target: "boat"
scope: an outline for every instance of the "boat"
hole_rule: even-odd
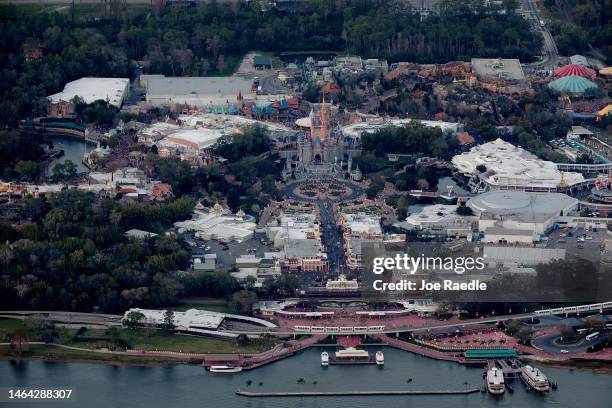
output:
[[[504,393],[505,389],[505,383],[503,374],[502,370],[496,367],[493,367],[487,370],[486,380],[487,388],[490,393],[496,395],[500,395]]]
[[[383,366],[384,364],[384,355],[382,351],[377,351],[375,355],[376,359],[376,364],[379,366]]]
[[[325,367],[329,365],[329,354],[325,351],[321,353],[321,365]]]
[[[209,371],[211,372],[220,373],[237,373],[242,371],[242,367],[238,366],[226,365],[214,365],[209,367]]]
[[[520,375],[524,382],[531,388],[537,391],[543,392],[550,390],[550,384],[546,376],[542,372],[535,368],[529,365],[524,365],[521,369]]]

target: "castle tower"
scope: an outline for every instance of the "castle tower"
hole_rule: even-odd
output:
[[[242,109],[244,105],[244,98],[240,90],[237,96],[237,105],[238,109]]]
[[[319,113],[320,121],[320,135],[321,141],[327,141],[329,137],[330,125],[330,113],[327,106],[324,94],[323,96],[321,108]]]
[[[324,97],[322,103],[318,110],[312,109],[310,114],[310,118],[311,138],[314,142],[317,138],[323,143],[326,143],[329,137],[330,129],[330,111]]]

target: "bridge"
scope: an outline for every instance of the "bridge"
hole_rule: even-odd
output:
[[[586,173],[602,172],[606,172],[612,169],[612,163],[589,164],[569,163],[555,163],[558,170],[563,171],[574,171]]]
[[[612,309],[612,301],[560,308],[539,310],[532,313],[515,314],[495,316],[484,318],[467,319],[459,322],[449,323],[442,321],[429,324],[420,327],[408,326],[393,328],[387,327],[381,324],[374,326],[351,326],[339,327],[336,325],[325,326],[319,325],[305,326],[307,325],[295,326],[292,328],[281,328],[252,332],[234,331],[235,333],[252,334],[260,334],[265,331],[271,334],[278,335],[317,334],[342,335],[381,334],[395,334],[401,332],[426,333],[434,329],[438,330],[443,329],[456,329],[462,327],[487,324],[494,324],[511,319],[524,319],[537,318],[543,316],[576,314],[594,312],[604,313],[602,311]]]
[[[442,321],[429,324],[420,327],[408,326],[393,328],[389,328],[381,324],[366,326],[353,326],[343,327],[335,325],[331,326],[313,325],[309,326],[303,325],[299,326],[279,328],[264,327],[246,330],[224,330],[223,333],[254,335],[268,334],[282,336],[291,336],[301,334],[355,335],[372,334],[394,334],[402,332],[425,333],[434,329],[456,329],[462,327],[487,324],[496,324],[511,319],[524,319],[537,318],[542,316],[565,315],[595,312],[602,313],[606,310],[612,310],[612,301],[560,308],[538,310],[532,313],[513,314],[470,319],[463,320],[459,322],[449,323]],[[116,315],[54,311],[1,311],[0,317],[24,319],[29,316],[44,315],[55,322],[66,324],[120,326],[122,315]]]

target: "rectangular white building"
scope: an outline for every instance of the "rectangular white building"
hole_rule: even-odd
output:
[[[63,91],[52,95],[48,97],[51,103],[67,102],[71,102],[76,95],[86,103],[89,104],[99,100],[107,101],[111,105],[120,108],[129,93],[129,86],[130,82],[128,78],[107,78],[85,77],[65,84]]]

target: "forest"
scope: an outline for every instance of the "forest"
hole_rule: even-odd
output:
[[[20,119],[44,115],[46,110],[46,96],[61,91],[66,82],[85,76],[134,77],[140,72],[180,76],[194,76],[228,74],[245,52],[256,50],[273,52],[323,50],[357,54],[364,57],[387,58],[390,62],[404,60],[425,63],[468,59],[472,57],[511,57],[530,61],[539,48],[541,39],[530,31],[525,20],[513,11],[517,2],[505,1],[506,9],[502,11],[482,6],[480,1],[444,0],[439,14],[425,17],[395,10],[387,0],[315,0],[307,13],[283,14],[273,9],[262,13],[256,3],[204,2],[189,8],[156,8],[135,13],[116,13],[98,18],[72,20],[70,13],[20,13],[15,6],[2,6],[0,17],[0,73],[4,79],[0,85],[0,126],[16,126]]]
[[[188,266],[190,254],[175,237],[161,234],[164,229],[170,227],[174,221],[190,218],[194,203],[187,197],[177,199],[163,206],[135,203],[122,204],[113,200],[97,198],[94,194],[75,191],[64,191],[48,198],[29,198],[21,211],[22,223],[14,226],[4,222],[0,223],[0,309],[72,310],[89,311],[97,309],[109,312],[120,311],[133,306],[157,307],[174,303],[182,287],[174,276],[175,272]],[[160,233],[157,237],[141,240],[126,237],[123,232],[133,228]]]
[[[610,22],[612,18],[612,7],[609,0],[544,0],[543,5],[549,10],[554,18],[549,28],[554,37],[560,52],[564,55],[570,55],[578,53],[592,53],[594,48],[605,58],[612,59],[612,26]]]

